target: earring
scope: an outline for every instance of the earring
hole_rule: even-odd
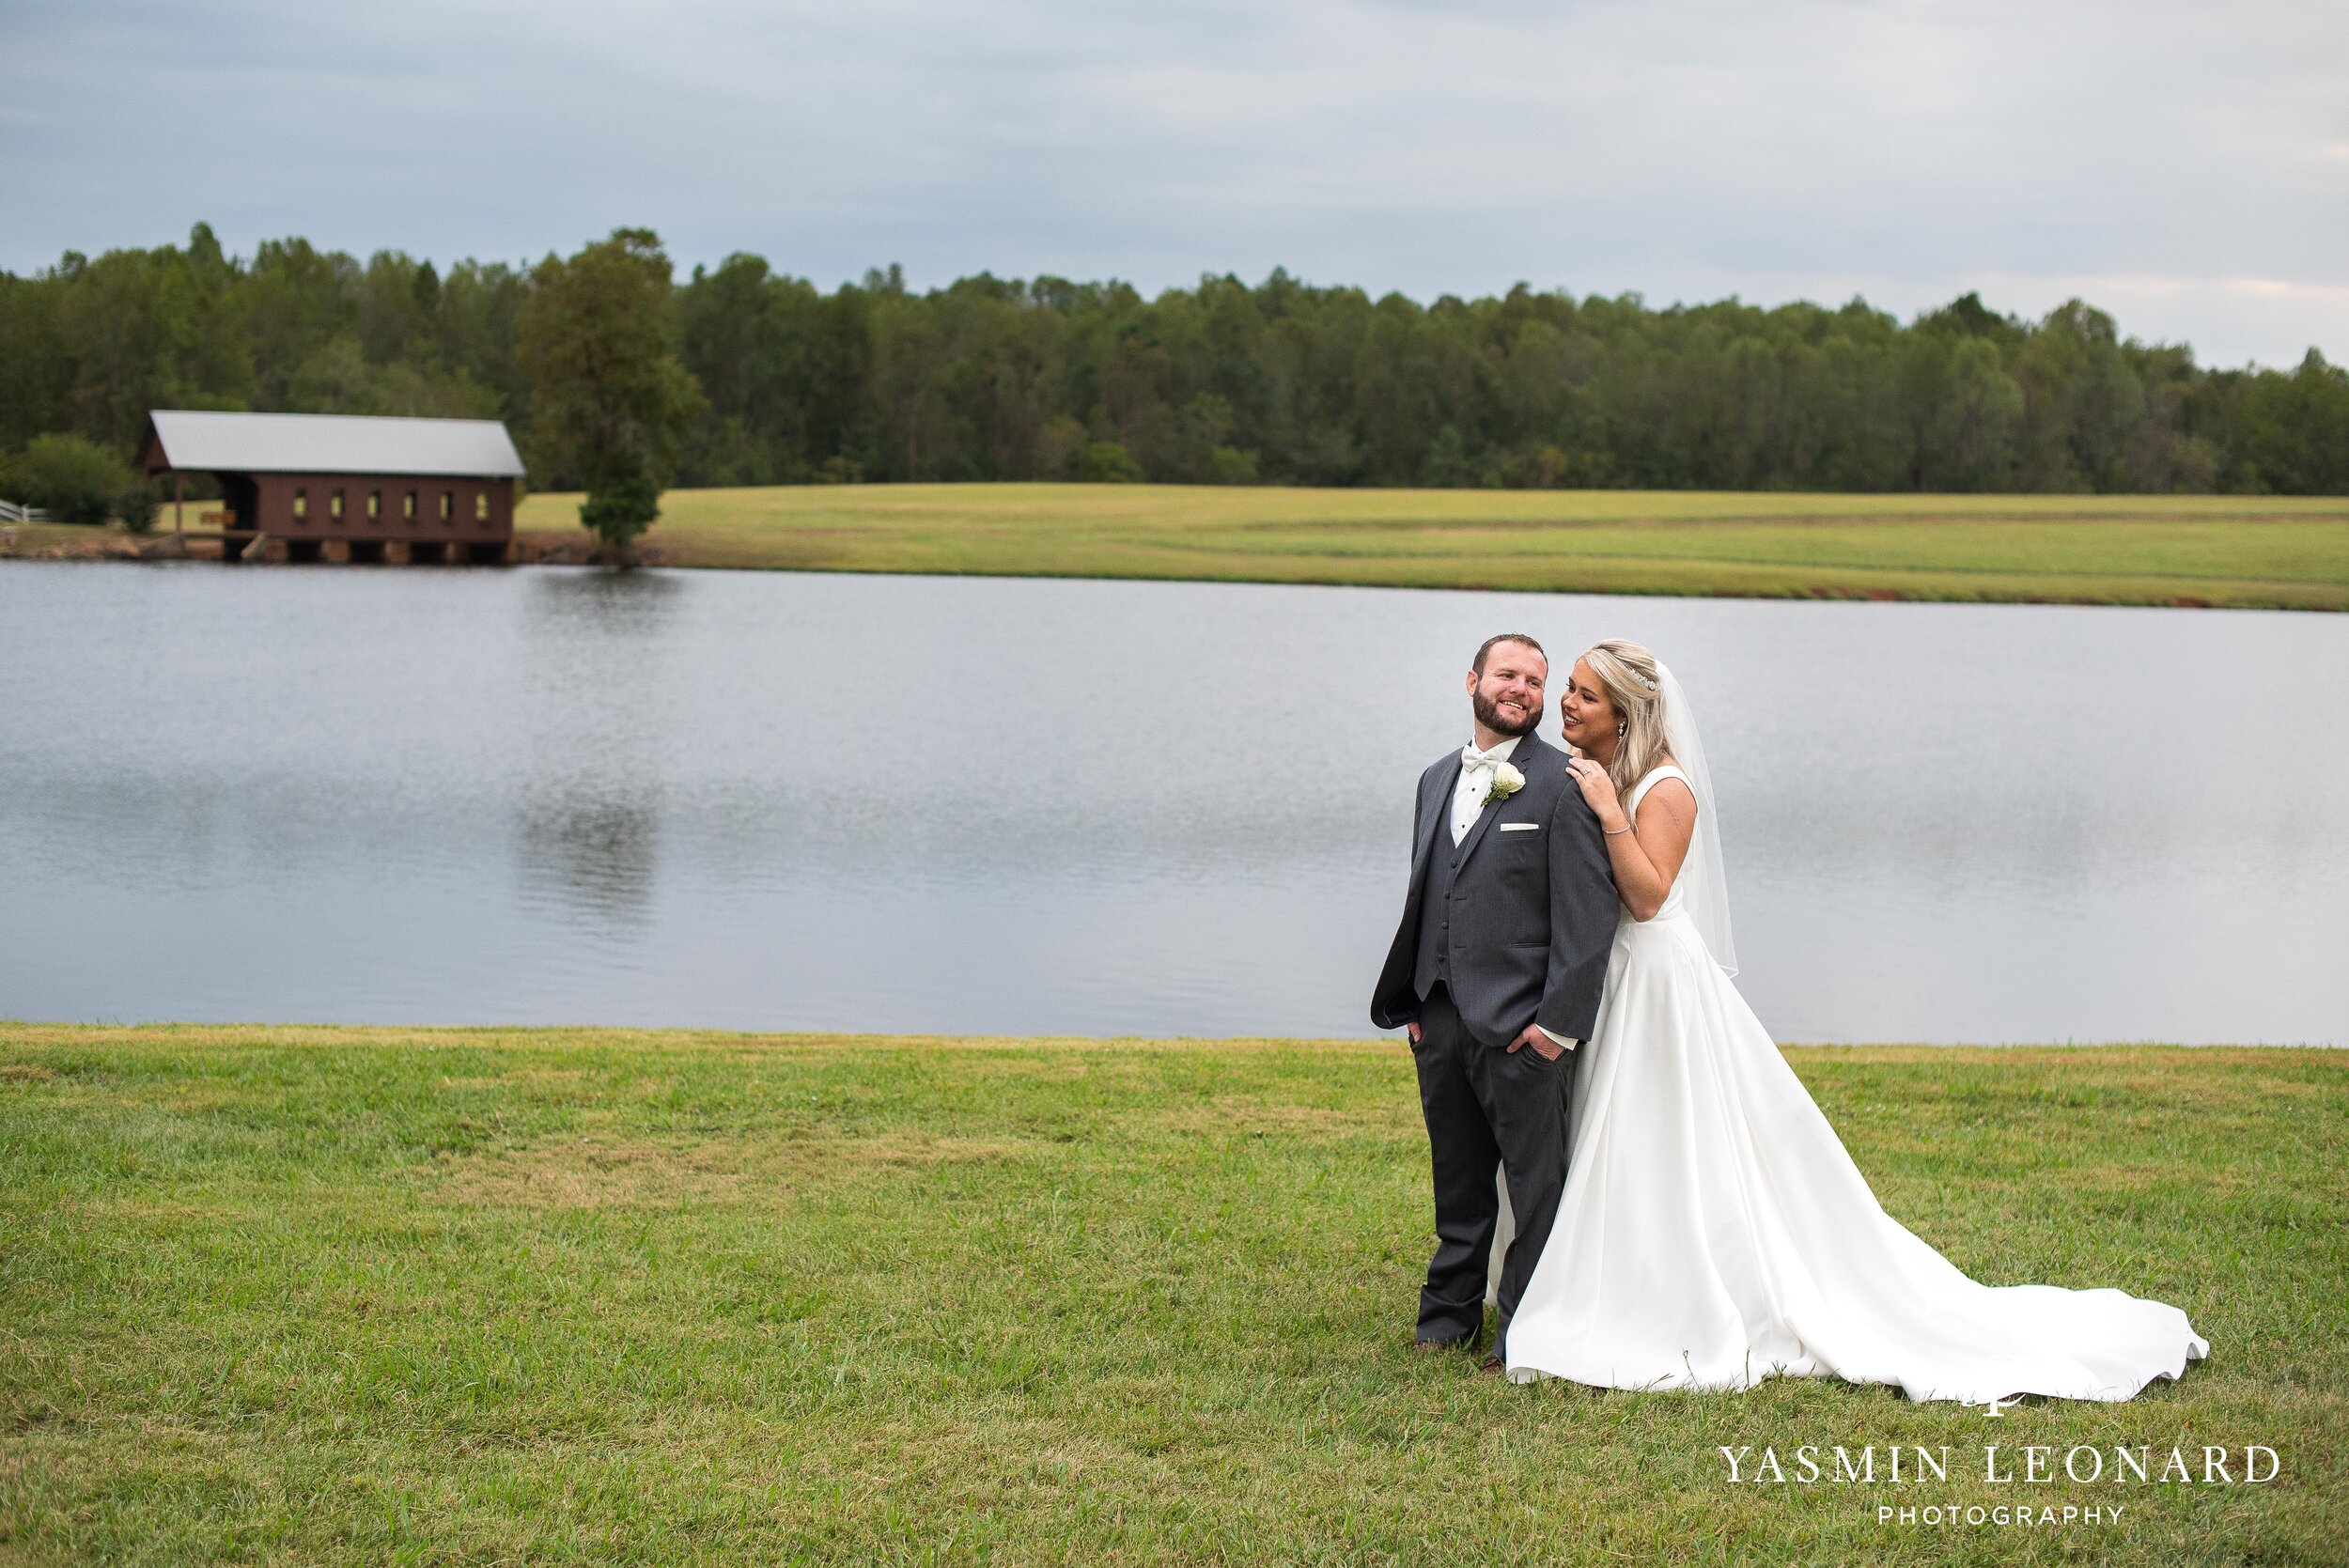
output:
[[[1618,727],[1618,738],[1621,739],[1625,737],[1627,732],[1627,721],[1619,721]]]

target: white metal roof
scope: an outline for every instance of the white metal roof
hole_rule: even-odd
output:
[[[252,472],[521,477],[526,471],[502,421],[178,411],[154,411],[150,417],[168,468],[179,471]]]

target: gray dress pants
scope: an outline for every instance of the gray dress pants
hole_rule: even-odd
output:
[[[1412,1048],[1430,1144],[1437,1241],[1423,1291],[1416,1334],[1424,1342],[1454,1343],[1472,1338],[1482,1327],[1489,1257],[1499,1213],[1495,1168],[1503,1170],[1517,1233],[1502,1265],[1497,1304],[1502,1337],[1549,1234],[1565,1180],[1571,1052],[1550,1062],[1529,1046],[1513,1053],[1470,1038],[1446,988],[1439,981],[1424,1000],[1421,1013],[1422,1039]]]

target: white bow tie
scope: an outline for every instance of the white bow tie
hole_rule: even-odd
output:
[[[1463,747],[1461,758],[1464,770],[1480,768],[1496,769],[1506,759],[1497,751],[1481,751],[1470,744]]]

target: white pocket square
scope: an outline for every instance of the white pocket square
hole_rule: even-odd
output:
[[[1539,831],[1540,824],[1528,822],[1500,823],[1497,828],[1501,831]]]

